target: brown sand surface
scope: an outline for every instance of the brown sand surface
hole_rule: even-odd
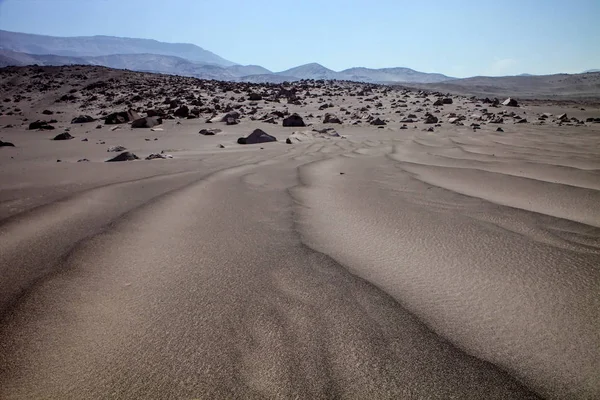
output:
[[[88,67],[2,69],[0,84],[11,101],[1,103],[0,139],[17,147],[0,147],[0,399],[157,398],[388,398],[423,399],[596,398],[600,396],[600,268],[600,124],[584,121],[600,115],[600,109],[585,105],[523,104],[519,107],[490,108],[476,99],[455,96],[451,105],[432,107],[438,95],[352,83],[295,83],[300,104],[272,98],[283,86],[224,84]],[[73,117],[127,109],[107,101],[141,94],[142,100],[130,102],[133,108],[168,108],[162,100],[196,94],[204,104],[241,105],[239,124],[206,123],[219,109],[195,119],[165,119],[157,130],[96,122],[70,125]],[[262,122],[258,117],[274,110],[299,114],[310,127],[290,127]],[[276,137],[278,142],[239,146],[235,141],[259,128]],[[104,163],[117,154],[106,148],[119,145],[140,156],[142,160]],[[113,78],[111,96],[81,88]],[[30,121],[57,119],[52,131],[27,130]],[[506,110],[504,124],[491,124],[483,108],[497,115]],[[79,98],[71,103],[54,101],[74,87]],[[322,124],[326,112],[340,116],[343,124]],[[310,130],[333,127],[342,137],[317,134]],[[448,123],[449,112],[466,116],[462,125]],[[173,159],[143,160],[146,155],[163,151]],[[65,141],[49,140],[66,129],[76,138]],[[262,92],[265,98],[251,105],[246,92]],[[440,125],[423,123],[426,111],[438,117]],[[303,142],[286,144],[284,140],[297,130]],[[416,121],[403,130],[401,120],[413,112]],[[37,82],[57,86],[43,91],[26,85]],[[381,129],[368,123],[376,116],[388,122]],[[199,135],[200,129],[223,129],[215,136]],[[528,119],[526,124],[506,115],[512,112]],[[563,111],[576,120],[555,120]],[[542,123],[538,116],[553,113]],[[94,93],[100,99],[83,101]]]

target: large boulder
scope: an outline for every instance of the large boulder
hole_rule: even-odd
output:
[[[106,161],[107,162],[115,162],[128,161],[137,160],[140,158],[133,153],[129,152],[123,152],[115,157]]]
[[[507,98],[506,100],[502,102],[502,105],[512,107],[519,107],[518,103],[515,99],[511,98]]]
[[[157,125],[163,124],[162,123],[162,118],[158,117],[145,117],[134,120],[131,125],[132,128],[151,128]]]
[[[81,115],[72,119],[71,124],[87,123],[95,121],[96,120],[92,117],[88,115]]]
[[[256,129],[248,136],[244,138],[244,137],[239,138],[237,142],[239,144],[256,144],[261,143],[274,142],[278,140],[275,137],[268,134],[260,129]]]
[[[105,119],[105,124],[120,124],[135,120],[140,118],[139,114],[135,111],[130,109],[131,110],[120,112],[116,112],[108,115]]]
[[[283,119],[283,126],[286,127],[305,127],[306,125],[303,120],[298,114],[294,113],[288,117]]]

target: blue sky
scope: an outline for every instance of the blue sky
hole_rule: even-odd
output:
[[[562,72],[573,73],[600,67],[600,0],[414,0],[410,1],[398,0],[229,0],[225,1],[203,0],[0,0],[0,29],[22,32],[61,36],[107,35],[146,38],[169,42],[194,43],[227,59],[242,64],[257,64],[276,71],[311,62],[317,62],[335,70],[358,66],[376,68],[402,66],[426,72],[438,72],[457,77],[480,75],[507,75],[523,73],[545,74]]]

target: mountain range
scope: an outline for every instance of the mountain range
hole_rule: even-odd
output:
[[[95,65],[138,71],[153,72],[190,76],[206,79],[258,82],[263,83],[277,83],[302,79],[331,79],[370,82],[401,82],[432,83],[455,79],[446,75],[425,73],[406,68],[386,68],[382,69],[352,68],[342,71],[334,71],[316,63],[303,65],[279,72],[274,72],[257,65],[238,65],[194,44],[166,43],[145,39],[123,38],[106,36],[58,37],[20,33],[0,30],[0,66],[18,65],[70,65],[74,64]]]
[[[194,44],[160,42],[155,40],[102,36],[59,37],[13,32],[0,30],[0,66],[45,65],[71,65],[75,64],[104,66],[112,68],[148,72],[152,72],[228,81],[242,81],[258,83],[278,83],[303,79],[344,80],[377,83],[400,83],[433,84],[452,81],[456,79],[442,74],[421,72],[403,67],[374,69],[361,67],[350,68],[342,71],[334,71],[316,63],[310,63],[279,72],[274,72],[257,65],[240,65],[219,56]]]

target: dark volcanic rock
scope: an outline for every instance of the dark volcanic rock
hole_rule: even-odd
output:
[[[215,135],[221,132],[223,130],[219,129],[203,129],[199,131],[199,134],[206,135]]]
[[[46,121],[39,120],[29,124],[29,129],[32,130],[40,129],[47,130],[51,130],[55,129],[55,127],[51,125]]]
[[[132,128],[151,128],[157,125],[163,124],[162,123],[162,118],[158,117],[145,117],[134,120],[131,125]]]
[[[519,106],[517,101],[515,99],[509,98],[502,102],[502,105],[507,106],[513,107],[517,107]]]
[[[74,124],[83,123],[87,123],[95,121],[95,119],[90,116],[86,115],[81,115],[71,120],[71,123]]]
[[[286,127],[305,127],[306,125],[303,120],[299,115],[295,113],[286,118],[284,118],[283,122],[283,126]]]
[[[114,162],[127,161],[138,160],[139,158],[134,153],[128,152],[123,152],[115,157],[106,161],[107,162]]]
[[[48,110],[44,110],[43,109],[42,114],[47,115],[52,115],[55,113],[52,111]]]
[[[123,146],[112,146],[107,149],[107,152],[121,152],[126,150],[127,149]]]
[[[184,106],[179,107],[174,113],[175,116],[180,117],[187,117],[189,114],[189,109],[187,106],[183,105]]]
[[[442,100],[443,104],[453,104],[453,99],[451,98],[443,98]]]
[[[256,93],[251,93],[248,98],[251,101],[257,101],[262,100],[262,96],[260,94]]]
[[[0,141],[0,147],[15,147],[15,145],[13,143],[9,142],[3,142],[1,139]]]
[[[336,116],[332,114],[328,113],[326,113],[324,117],[323,123],[335,123],[340,124],[342,123],[340,119]]]
[[[386,122],[380,119],[381,118],[377,118],[373,120],[369,123],[372,125],[378,126],[382,126],[386,125]]]
[[[65,132],[60,134],[59,134],[54,137],[53,140],[69,140],[75,138],[67,132]]]
[[[114,113],[108,115],[105,120],[105,124],[119,124],[124,123],[135,120],[141,118],[136,111],[130,110],[122,112],[118,112]]]
[[[424,123],[427,124],[433,124],[438,123],[438,118],[433,115],[429,113],[428,112],[425,116],[425,119]]]
[[[244,137],[239,138],[237,142],[239,144],[255,144],[259,143],[274,142],[278,140],[276,138],[268,134],[260,129],[256,129],[248,136],[244,138]]]

